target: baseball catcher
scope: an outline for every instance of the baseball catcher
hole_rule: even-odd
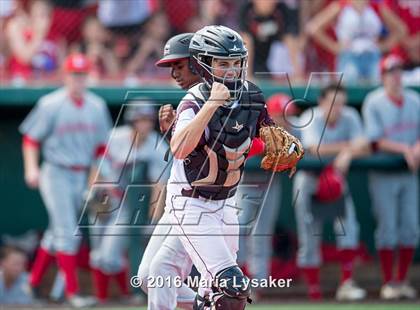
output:
[[[246,80],[247,51],[239,34],[229,28],[221,26],[206,26],[192,37],[189,47],[191,66],[204,82],[191,87],[178,107],[170,145],[174,158],[167,190],[166,206],[170,211],[170,219],[175,236],[166,239],[162,247],[171,249],[173,257],[179,257],[176,244],[180,242],[194,264],[209,285],[199,286],[194,309],[203,310],[213,306],[217,309],[244,309],[250,294],[250,288],[247,284],[246,277],[237,265],[236,258],[237,247],[224,238],[221,224],[225,217],[224,206],[235,205],[236,199],[235,194],[242,175],[244,166],[253,138],[260,136],[260,128],[269,126],[273,132],[279,131],[276,137],[268,132],[263,139],[269,143],[264,161],[264,167],[273,171],[281,171],[294,168],[297,162],[302,156],[303,150],[296,138],[276,127],[274,121],[269,117],[261,90],[254,84]],[[203,212],[211,214],[200,220],[200,225],[187,225],[179,219],[183,218],[196,223]],[[170,309],[176,305],[176,298],[172,298],[159,308],[165,307]],[[237,283],[241,283],[240,287],[224,286],[219,282],[233,283],[233,279]]]

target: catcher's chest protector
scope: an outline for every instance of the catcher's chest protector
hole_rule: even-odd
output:
[[[265,105],[264,99],[261,90],[254,85],[248,82],[248,91],[244,91],[241,99],[238,105],[234,108],[224,107],[219,107],[208,124],[209,132],[209,136],[205,144],[199,145],[184,161],[184,168],[187,179],[193,189],[195,194],[208,199],[217,200],[222,200],[233,196],[242,174],[245,159],[250,147],[252,139],[255,137],[258,118]],[[195,88],[192,93],[201,107],[208,100],[209,92],[202,83],[199,87]]]

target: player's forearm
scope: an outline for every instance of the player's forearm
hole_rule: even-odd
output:
[[[39,157],[40,159],[39,152],[39,148],[35,147],[32,147],[24,144],[22,147],[24,163],[24,168],[25,172],[34,170],[39,168]]]
[[[189,155],[195,148],[198,144],[206,128],[208,123],[212,117],[217,108],[217,107],[211,104],[205,103],[201,109],[190,123],[186,126],[174,134],[171,140],[170,146],[173,154],[176,159],[183,159]]]
[[[390,153],[399,154],[404,154],[409,146],[405,144],[385,139],[381,139],[376,142],[376,150]]]
[[[371,149],[367,139],[362,138],[354,140],[350,143],[349,147],[349,151],[351,154],[351,156],[354,160],[354,158],[358,158],[370,155],[371,151]]]
[[[349,142],[345,141],[341,142],[326,144],[321,144],[319,147],[314,145],[309,147],[308,150],[311,155],[318,156],[316,155],[323,156],[334,156],[340,153],[344,148],[348,148],[349,146]]]
[[[100,177],[98,173],[98,169],[96,165],[96,164],[91,167],[88,178],[88,188],[91,188],[93,184],[100,181]]]

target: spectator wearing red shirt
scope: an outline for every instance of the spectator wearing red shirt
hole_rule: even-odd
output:
[[[306,32],[302,31],[301,33],[302,41],[302,48],[305,54],[305,72],[335,72],[335,55],[328,50],[319,45],[316,41],[309,37]],[[305,1],[301,2],[300,13],[300,28],[304,29],[306,24],[317,14],[332,2],[336,0],[315,0],[311,1]],[[327,35],[328,35],[334,40],[336,40],[335,32],[332,26],[325,29]],[[325,74],[321,78],[328,78]]]
[[[408,32],[397,47],[394,48],[393,53],[398,54],[405,62],[404,68],[409,69],[413,69],[420,66],[420,4],[418,1],[402,0],[385,0],[385,4],[394,12],[397,14],[407,27]]]
[[[199,15],[199,8],[206,5],[195,0],[171,1],[173,0],[160,0],[162,10],[164,11],[167,17],[172,30],[176,34],[190,31],[189,24],[194,18]],[[199,29],[198,27],[194,32]]]
[[[51,14],[51,7],[47,1],[35,0],[30,3],[30,5],[27,13],[22,7],[16,13],[9,21],[6,28],[6,36],[8,44],[10,48],[11,56],[9,67],[12,82],[19,83],[24,82],[30,78],[34,74],[41,74],[52,72],[56,70],[60,61],[62,50],[58,44],[50,38]]]
[[[53,6],[52,18],[50,34],[51,38],[58,40],[64,40],[69,45],[79,42],[81,38],[81,26],[86,17],[96,11],[96,6],[92,0],[49,0]]]
[[[7,22],[13,15],[16,9],[17,5],[16,1],[12,0],[4,0],[1,2],[0,19],[0,80],[4,79],[6,76],[7,62],[9,54],[8,42],[5,34]]]

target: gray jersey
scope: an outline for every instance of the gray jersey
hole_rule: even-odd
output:
[[[100,146],[106,144],[109,131],[111,127],[111,119],[105,103],[101,98],[90,92],[85,92],[82,106],[76,106],[68,94],[65,88],[61,88],[41,98],[34,108],[26,118],[19,128],[21,133],[37,141],[41,142],[43,156],[46,161],[55,164],[66,166],[90,166],[94,157],[96,149]]]
[[[120,181],[120,186],[125,184],[130,183],[130,175],[135,167],[136,163],[143,162],[148,163],[147,176],[151,184],[158,182],[166,182],[169,176],[170,166],[164,159],[165,154],[168,148],[167,144],[161,136],[157,132],[153,131],[149,134],[145,141],[137,148],[133,148],[134,138],[132,134],[133,130],[130,126],[121,126],[114,129],[111,135],[103,166],[101,168],[101,174],[108,180],[117,182]],[[122,173],[128,174],[123,176]]]
[[[309,110],[306,111],[302,114],[301,119],[305,120],[310,118],[313,112],[313,118],[309,125],[301,130],[302,143],[304,147],[316,146],[320,144],[326,144],[353,140],[364,136],[363,132],[362,121],[357,111],[353,107],[344,106],[340,117],[334,126],[326,125],[326,119],[321,109],[318,107],[313,108],[313,111]]]
[[[29,286],[28,278],[28,274],[24,273],[20,274],[16,280],[9,289],[5,287],[4,278],[3,272],[0,269],[0,305],[9,304],[32,304],[33,300],[32,299],[31,290]]]
[[[403,103],[400,107],[393,103],[385,92],[384,88],[380,88],[367,95],[363,107],[363,114],[367,135],[370,141],[376,141],[382,138],[388,139],[397,142],[413,145],[420,139],[420,97],[415,91],[409,90],[404,90],[403,97]]]
[[[322,238],[319,237],[322,230],[323,222],[312,215],[313,210],[311,208],[313,194],[317,189],[318,177],[312,173],[307,171],[298,171],[294,179],[294,195],[296,199],[295,209],[299,246],[297,257],[297,263],[299,267],[312,267],[321,265],[322,256],[320,250]],[[301,132],[301,140],[304,147],[313,147],[315,146],[354,140],[363,137],[362,121],[360,116],[353,107],[344,106],[340,116],[334,125],[326,125],[326,118],[321,108],[315,107],[313,111],[309,110],[305,111],[301,117],[301,124],[311,120],[308,126],[304,127]],[[358,244],[358,233],[359,229],[352,199],[348,194],[345,198],[345,217],[335,219],[334,224],[334,229],[338,237],[336,240],[338,249],[356,249]],[[312,113],[313,117],[311,121]]]
[[[378,249],[392,249],[398,246],[405,247],[416,247],[420,235],[418,217],[419,210],[418,206],[419,194],[418,175],[409,171],[374,171],[369,172],[369,185],[373,212],[377,221],[375,236],[375,244]],[[420,96],[412,90],[404,90],[402,105],[398,105],[391,100],[382,87],[367,95],[362,109],[367,134],[370,141],[377,142],[381,138],[413,146],[420,138]]]

